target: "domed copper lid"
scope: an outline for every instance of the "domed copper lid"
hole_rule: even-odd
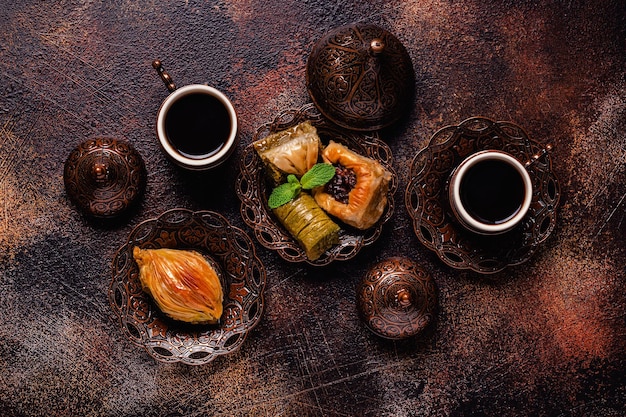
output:
[[[64,183],[69,197],[81,211],[88,215],[98,218],[111,218],[120,215],[133,205],[145,189],[146,179],[146,172],[144,163],[138,152],[129,144],[123,141],[110,138],[95,138],[83,142],[72,151],[66,161],[64,168]]]
[[[408,258],[394,257],[381,262],[370,269],[357,288],[357,304],[361,318],[371,331],[382,337],[390,339],[401,339],[413,336],[425,329],[429,323],[433,320],[437,304],[436,286],[433,279],[427,272],[414,262]]]
[[[308,59],[306,72],[307,88],[313,101],[323,115],[341,127],[362,131],[378,130],[395,122],[410,108],[413,96],[415,77],[411,60],[405,48],[393,34],[375,25],[357,23],[336,28],[325,35],[314,47]]]

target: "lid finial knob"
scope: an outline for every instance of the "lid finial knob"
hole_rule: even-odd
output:
[[[371,55],[376,56],[380,55],[384,50],[385,49],[385,45],[382,39],[378,38],[374,38],[370,43],[370,48],[369,50]]]

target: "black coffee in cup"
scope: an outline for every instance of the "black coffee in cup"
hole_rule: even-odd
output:
[[[171,94],[163,101],[157,113],[156,124],[156,134],[164,153],[174,162],[183,168],[195,171],[202,171],[212,169],[226,162],[238,144],[238,125],[237,116],[233,105],[226,95],[217,89],[205,84],[192,84],[177,88],[171,77],[164,69],[160,60],[154,60],[152,65],[155,69]]]
[[[448,189],[448,195],[452,213],[463,226],[473,232],[487,235],[503,233],[511,229],[522,221],[529,209],[532,200],[533,190],[532,180],[524,165],[510,154],[499,150],[485,150],[473,154],[465,158],[451,173]]]
[[[525,188],[523,180],[519,172],[509,163],[496,159],[481,161],[470,167],[464,175],[460,184],[460,190],[461,202],[469,214],[479,221],[488,224],[501,224],[512,218],[521,208],[524,201]]]
[[[165,118],[165,132],[170,143],[181,155],[193,159],[202,159],[207,158],[219,152],[227,142],[231,133],[232,126],[228,109],[218,98],[212,95],[199,92],[194,92],[179,97],[170,107]]]

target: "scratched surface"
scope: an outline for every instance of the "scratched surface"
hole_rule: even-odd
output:
[[[622,416],[626,397],[626,240],[626,4],[622,1],[505,1],[496,7],[489,1],[369,1],[277,0],[141,1],[2,1],[0,5],[0,410],[4,416],[247,416]],[[239,351],[201,367],[158,363],[125,339],[106,300],[113,256],[134,225],[173,207],[216,210],[245,231],[233,185],[238,172],[237,157],[256,129],[282,111],[309,102],[304,82],[306,58],[313,45],[328,30],[357,20],[378,24],[393,32],[407,47],[417,75],[415,104],[409,118],[383,134],[393,150],[399,177],[396,212],[378,242],[353,260],[318,269],[287,263],[258,245],[257,250],[267,269],[266,314]],[[541,143],[554,142],[553,162],[563,193],[556,231],[528,263],[489,277],[451,270],[417,242],[402,202],[411,159],[437,129],[477,115],[517,122]],[[240,117],[241,145],[230,164],[211,174],[188,174],[172,166],[159,151],[154,132],[155,113],[167,92],[149,63],[160,57],[178,85],[206,82],[223,90],[233,100]],[[134,216],[116,225],[97,224],[79,215],[66,196],[62,179],[64,159],[78,143],[97,134],[128,139],[144,157],[149,175],[145,197]],[[369,333],[356,316],[355,287],[367,269],[377,261],[397,255],[412,257],[432,274],[440,291],[437,321],[421,337],[401,342],[384,341]]]

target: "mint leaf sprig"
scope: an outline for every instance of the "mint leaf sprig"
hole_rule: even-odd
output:
[[[268,204],[271,209],[279,207],[287,203],[296,197],[302,189],[309,190],[325,184],[333,178],[335,174],[335,168],[332,164],[326,163],[317,163],[298,180],[296,176],[292,174],[288,175],[287,182],[278,186],[273,190],[268,199]]]
[[[280,185],[275,188],[270,195],[268,199],[268,204],[271,209],[279,207],[287,203],[297,196],[302,188],[301,184],[298,180],[295,175],[291,174],[287,178],[287,182]]]

